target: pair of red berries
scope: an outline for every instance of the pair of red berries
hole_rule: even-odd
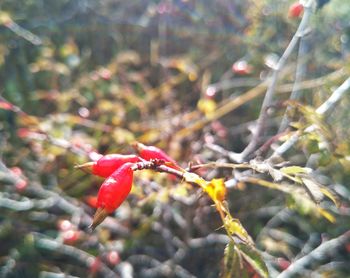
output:
[[[93,229],[103,221],[107,216],[118,208],[128,196],[131,190],[133,179],[133,171],[132,167],[134,164],[143,160],[160,159],[173,165],[169,167],[178,167],[176,162],[163,151],[157,147],[151,146],[146,146],[140,143],[135,143],[134,146],[140,156],[132,155],[110,154],[102,157],[97,161],[93,162],[89,162],[77,167],[82,169],[87,170],[93,174],[99,176],[107,178],[102,184],[99,190],[96,203],[97,209],[91,227]]]

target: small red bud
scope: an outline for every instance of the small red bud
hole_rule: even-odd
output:
[[[296,18],[300,17],[304,10],[304,8],[302,4],[298,2],[293,3],[289,8],[288,15],[288,17],[292,18]]]

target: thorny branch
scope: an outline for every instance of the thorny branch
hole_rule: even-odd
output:
[[[297,30],[282,56],[279,60],[276,66],[273,70],[272,77],[269,84],[260,112],[255,129],[252,135],[252,138],[250,142],[240,155],[240,159],[238,162],[243,161],[250,153],[254,151],[256,147],[259,143],[260,137],[263,130],[264,126],[267,116],[267,109],[271,104],[275,93],[275,89],[279,75],[279,73],[284,66],[288,58],[291,54],[301,37],[303,37],[305,33],[312,11],[312,6],[313,0],[309,0],[305,7],[305,11],[299,26]]]

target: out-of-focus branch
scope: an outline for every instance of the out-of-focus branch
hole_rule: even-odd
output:
[[[277,278],[285,278],[292,277],[297,274],[302,272],[307,266],[314,262],[324,258],[328,254],[326,253],[331,253],[335,249],[346,244],[350,238],[350,231],[345,232],[345,233],[338,237],[323,243],[315,249],[308,254],[301,258],[295,261],[284,271]]]
[[[320,115],[327,113],[330,109],[334,107],[336,103],[340,100],[349,89],[350,87],[350,77],[344,81],[341,86],[336,89],[332,94],[322,105],[317,108],[316,112]],[[301,132],[295,132],[291,137],[275,150],[270,159],[280,156],[291,148],[298,140],[300,138]],[[310,132],[314,131],[316,127],[313,124],[305,129],[305,132]]]
[[[306,61],[305,57],[306,51],[306,42],[304,37],[303,36],[300,40],[299,48],[298,53],[297,63],[295,79],[292,92],[289,99],[292,100],[296,100],[300,98],[301,93],[300,88],[300,84],[305,74],[306,66]],[[281,122],[281,124],[278,131],[278,134],[283,132],[287,127],[289,122],[287,114],[290,109],[290,107],[288,106]]]
[[[245,159],[245,157],[255,150],[256,147],[259,143],[260,137],[263,130],[264,126],[267,116],[267,109],[271,104],[275,93],[275,89],[279,75],[280,71],[284,66],[288,58],[291,54],[298,42],[301,37],[305,34],[312,11],[312,6],[313,0],[309,0],[305,6],[305,10],[301,21],[297,30],[289,44],[273,70],[272,77],[269,84],[260,112],[260,114],[258,118],[256,127],[252,135],[252,139],[248,145],[241,154],[241,161]]]
[[[69,245],[65,245],[57,241],[43,236],[39,234],[35,233],[33,235],[36,248],[47,251],[61,254],[67,257],[71,260],[75,260],[84,265],[88,268],[92,267],[93,264],[96,263],[97,258],[82,250]],[[99,261],[99,265],[98,270],[104,277],[118,277],[117,273],[116,273],[106,266],[103,262]]]

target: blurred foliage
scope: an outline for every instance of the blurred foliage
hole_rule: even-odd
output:
[[[207,146],[216,145],[230,151],[240,152],[249,143],[251,130],[259,113],[269,73],[295,33],[301,19],[287,17],[290,0],[241,1],[237,0],[92,1],[88,0],[32,1],[3,0],[0,4],[0,212],[0,277],[55,277],[56,272],[79,277],[107,277],[116,275],[126,277],[197,277],[254,277],[270,275],[275,278],[292,263],[317,248],[320,244],[349,230],[350,166],[349,97],[345,96],[326,116],[314,112],[349,75],[350,31],[350,4],[341,0],[331,0],[321,8],[315,8],[307,33],[303,39],[307,52],[305,56],[305,72],[300,87],[302,98],[297,101],[288,101],[295,77],[297,55],[293,52],[278,81],[276,98],[269,110],[269,116],[262,142],[267,142],[276,135],[285,107],[289,106],[290,129],[260,150],[261,155],[241,165],[233,164],[226,152],[218,152]],[[133,152],[129,144],[135,140],[162,148],[185,168],[190,164],[207,164],[194,171],[203,178],[201,189],[183,181],[169,179],[167,175],[148,171],[137,172],[132,192],[127,201],[92,234],[86,231],[94,212],[93,199],[102,180],[74,169],[74,165],[97,159],[98,154]],[[301,276],[347,277],[350,273],[348,267],[350,243],[345,243],[305,266]],[[266,161],[275,146],[289,138],[297,133],[301,138],[275,165]],[[255,247],[243,241],[249,238],[254,239]],[[230,234],[239,235],[237,240],[225,235]],[[187,181],[194,177],[188,171]],[[247,64],[246,70],[237,67]]]

